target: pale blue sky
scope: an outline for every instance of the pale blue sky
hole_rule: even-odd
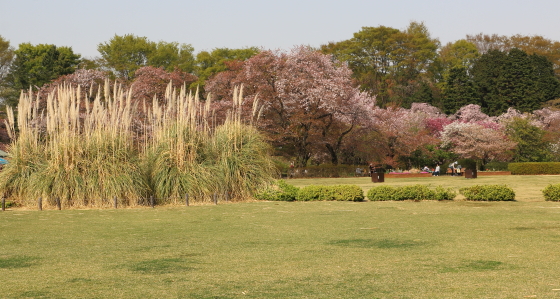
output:
[[[93,0],[89,1],[73,0],[0,0],[0,35],[9,40],[14,47],[24,42],[35,44],[45,43],[72,47],[74,52],[86,57],[98,56],[97,44],[110,40],[114,35],[132,34],[146,37],[150,40],[192,44],[196,52],[222,47],[237,48],[255,46],[267,49],[289,49],[296,45],[318,46],[328,42],[348,39],[363,26],[374,27],[382,25],[403,30],[412,20],[425,22],[433,37],[439,38],[442,44],[464,38],[468,34],[481,33],[507,35],[541,35],[560,42],[560,0],[507,1],[503,0],[450,0],[446,1],[426,0],[421,1],[403,0],[366,1],[354,0],[337,1],[329,0],[288,0],[278,1],[256,0],[200,0],[196,1],[162,0],[155,1],[143,0]]]

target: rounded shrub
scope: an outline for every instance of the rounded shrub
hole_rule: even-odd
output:
[[[356,185],[335,185],[337,186],[332,186],[332,191],[334,200],[341,201],[363,201],[364,199],[364,194],[362,188]]]
[[[453,200],[456,196],[457,195],[455,191],[451,188],[444,188],[440,186],[438,186],[437,188],[436,186],[435,192],[434,199],[441,201],[442,200]]]
[[[254,197],[259,200],[278,201],[292,201],[296,200],[296,197],[299,191],[299,188],[294,186],[287,183],[283,180],[279,180],[274,184],[257,192]]]
[[[546,201],[560,201],[560,184],[550,184],[542,190],[543,194],[544,197]]]
[[[476,185],[474,186],[461,188],[459,191],[467,200],[480,201],[511,201],[515,200],[515,193],[512,188],[505,185]]]

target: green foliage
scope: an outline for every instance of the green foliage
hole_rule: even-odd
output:
[[[560,174],[560,162],[521,162],[517,163],[508,163],[508,169],[512,174],[517,175],[542,175],[546,174],[551,175]]]
[[[429,32],[423,23],[411,22],[406,30],[402,31],[398,29],[383,26],[375,27],[364,27],[350,39],[336,43],[332,43],[322,46],[322,52],[329,54],[333,54],[338,60],[347,62],[361,88],[377,95],[377,101],[382,106],[392,103],[401,104],[405,102],[423,88],[421,84],[416,84],[422,77],[429,81],[433,79],[434,69],[437,65],[433,62],[437,60],[437,50],[439,46],[439,40],[431,38]]]
[[[193,83],[193,86],[204,86],[206,80],[217,73],[229,70],[233,66],[232,62],[247,60],[260,52],[259,48],[253,47],[241,49],[217,48],[210,52],[206,51],[202,51],[196,55],[196,67],[194,71],[199,79],[197,82]]]
[[[394,198],[396,200],[421,200],[434,199],[435,195],[435,192],[431,190],[425,185],[421,185],[417,184],[418,185],[414,185],[404,186],[397,188]]]
[[[538,162],[549,161],[550,152],[549,150],[549,144],[544,138],[545,134],[544,130],[534,125],[532,125],[529,119],[516,117],[506,123],[506,131],[511,140],[515,141],[517,144],[514,150],[513,162]]]
[[[477,185],[473,186],[460,188],[459,191],[467,200],[480,201],[511,201],[515,200],[515,193],[512,188],[505,185]]]
[[[543,195],[546,201],[560,201],[560,184],[550,184],[542,190]]]
[[[449,71],[454,68],[463,68],[470,69],[476,59],[480,56],[477,49],[475,44],[466,40],[462,39],[451,43],[451,42],[442,47],[440,51],[440,58],[442,66],[443,78],[446,79]]]
[[[310,185],[300,189],[297,195],[296,200],[301,201],[327,201],[331,200],[340,201],[362,201],[364,198],[363,194],[363,190],[358,186],[354,185],[336,185],[330,186],[314,185]]]
[[[453,200],[456,196],[457,195],[455,191],[451,188],[445,188],[441,186],[437,186],[435,190],[434,200],[435,199],[439,201],[444,200]]]
[[[289,184],[283,180],[278,180],[276,183],[258,192],[254,195],[256,199],[262,200],[275,201],[292,201],[296,200],[297,195],[300,189],[299,188]]]
[[[150,41],[145,37],[141,37],[130,34],[122,36],[115,35],[109,42],[98,44],[98,49],[105,65],[114,71],[117,76],[126,80],[132,79],[136,70],[144,66],[148,66],[161,67],[168,71],[172,71],[176,68],[186,72],[193,72],[195,61],[193,52],[194,48],[188,44],[180,44],[176,42],[167,43],[162,41],[158,43]]]
[[[514,48],[508,53],[492,50],[482,55],[475,63],[472,70],[472,79],[480,95],[480,100],[476,103],[481,105],[485,113],[492,115],[498,115],[504,113],[510,106],[522,112],[530,112],[540,108],[543,103],[559,96],[559,81],[554,75],[553,65],[540,55],[529,55],[523,51]]]
[[[480,96],[474,83],[468,73],[468,69],[462,66],[456,67],[449,70],[449,74],[447,75],[443,91],[444,100],[443,104],[445,112],[449,114],[453,114],[462,107],[471,104],[480,104]]]
[[[395,200],[395,194],[397,190],[397,188],[390,186],[378,186],[372,188],[368,190],[367,194],[367,198],[371,201],[384,201]]]
[[[32,87],[40,87],[63,75],[71,74],[75,71],[80,61],[80,55],[74,54],[71,47],[58,47],[54,45],[45,44],[33,45],[29,43],[22,43],[14,53],[16,57],[10,67],[5,83],[6,87],[12,90],[10,94],[5,95],[8,100],[8,104],[15,106],[21,90],[27,90]]]
[[[406,200],[453,200],[457,194],[450,188],[444,188],[440,186],[436,187],[435,190],[430,189],[427,185],[414,184],[416,185],[400,186],[401,187],[382,186],[375,187],[370,189],[367,194],[368,199],[372,201],[380,201],[395,200],[399,201]]]

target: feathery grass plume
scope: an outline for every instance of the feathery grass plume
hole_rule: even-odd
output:
[[[150,126],[153,131],[152,142],[146,150],[147,166],[149,170],[150,183],[157,198],[166,203],[178,203],[187,194],[198,202],[211,201],[214,193],[224,196],[227,192],[228,199],[239,200],[251,197],[259,187],[274,181],[274,168],[269,156],[269,148],[257,130],[249,125],[243,124],[241,117],[242,89],[235,89],[234,106],[228,114],[225,123],[214,128],[213,115],[210,111],[210,98],[204,104],[199,100],[198,92],[187,94],[185,86],[178,92],[169,85],[166,94],[167,107],[160,107],[158,101],[154,101],[152,109],[149,113],[152,121]]]
[[[58,197],[64,206],[80,207],[89,206],[110,206],[109,199],[117,197],[125,204],[136,204],[147,191],[147,185],[142,179],[142,173],[138,165],[137,151],[133,147],[131,125],[131,112],[132,108],[130,95],[117,86],[112,95],[106,81],[105,102],[101,102],[101,94],[97,95],[90,108],[88,102],[82,102],[79,89],[66,86],[61,86],[47,97],[46,114],[38,114],[38,99],[33,100],[31,93],[22,95],[18,107],[18,136],[9,147],[13,159],[0,174],[0,191],[5,193],[24,204],[33,204],[38,197],[45,199],[45,206],[53,205]],[[80,110],[83,105],[87,106],[85,114]]]
[[[154,99],[151,110],[147,111],[149,123],[148,125],[152,135],[149,143],[144,151],[150,186],[157,199],[157,203],[175,203],[182,202],[182,198],[187,194],[195,200],[202,201],[209,200],[213,188],[210,183],[212,174],[207,166],[209,162],[204,152],[209,137],[206,123],[201,117],[207,114],[205,106],[201,104],[198,94],[187,93],[184,86],[178,93],[170,83],[165,92],[165,106],[160,106],[159,101]]]
[[[253,117],[245,123],[242,117],[243,87],[234,88],[232,109],[228,114],[224,123],[215,128],[212,145],[212,151],[215,158],[214,169],[219,188],[222,194],[227,193],[229,197],[235,200],[240,200],[251,197],[259,190],[273,182],[277,176],[276,169],[270,155],[270,148],[260,133],[252,125],[258,111],[258,99],[253,100]]]
[[[10,161],[3,169],[0,173],[0,193],[4,196],[13,200],[21,202],[27,195],[30,178],[44,160],[46,154],[42,145],[38,142],[42,137],[42,131],[40,127],[43,121],[43,116],[38,114],[38,100],[34,102],[31,90],[29,93],[21,92],[20,99],[17,109],[17,120],[14,115],[14,111],[12,107],[7,107],[8,118],[6,124],[9,136],[13,140],[17,137],[17,141],[10,144],[7,149],[11,156]]]

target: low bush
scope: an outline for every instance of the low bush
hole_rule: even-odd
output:
[[[396,188],[395,187],[387,186],[378,186],[370,189],[367,193],[367,198],[371,201],[384,201],[395,200],[394,196],[396,192]]]
[[[560,162],[522,162],[518,163],[508,163],[508,170],[514,175],[530,175],[553,174],[560,174]]]
[[[543,194],[544,197],[546,201],[560,201],[560,184],[550,184],[542,190]]]
[[[515,200],[515,192],[509,187],[505,185],[476,185],[474,186],[461,188],[459,191],[467,200],[480,201],[511,201]]]
[[[310,185],[300,189],[297,195],[296,200],[301,201],[327,201],[331,200],[342,201],[361,201],[364,199],[363,190],[359,186],[353,185],[336,185],[332,186],[314,185]]]
[[[435,193],[434,198],[439,201],[444,200],[453,200],[456,196],[457,195],[455,191],[451,188],[444,188],[441,186],[437,186],[435,190]]]
[[[363,201],[364,199],[364,194],[362,188],[356,185],[338,185],[334,186],[330,186],[332,187],[332,191],[334,198],[334,200],[339,201]]]
[[[426,186],[417,184],[418,185],[401,186],[403,187],[397,188],[395,195],[395,200],[418,200],[433,199],[435,196],[435,192],[431,190]]]
[[[380,186],[372,188],[368,191],[367,196],[369,200],[374,201],[401,200],[453,200],[457,194],[450,188],[445,188],[438,186],[434,191],[425,185],[414,185],[397,187],[385,186]]]
[[[287,183],[283,180],[278,180],[274,185],[262,190],[254,195],[255,198],[260,200],[277,201],[292,201],[296,200],[296,197],[300,189],[294,186]]]

